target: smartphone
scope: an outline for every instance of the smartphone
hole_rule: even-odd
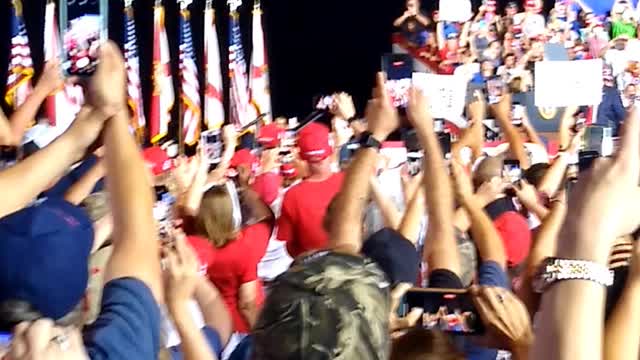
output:
[[[334,101],[334,100],[333,96],[322,96],[318,101],[315,107],[320,110],[326,110],[330,108]]]
[[[424,309],[422,320],[419,324],[425,329],[438,330],[459,335],[479,335],[484,333],[485,329],[478,312],[474,306],[470,294],[467,289],[447,289],[425,288],[414,288],[409,290],[405,296],[404,307],[407,312],[413,308],[420,308]]]
[[[387,91],[395,107],[400,108],[405,108],[408,102],[410,89],[412,84],[413,64],[413,60],[409,54],[385,54],[382,58],[382,69],[387,75],[387,81],[385,85]]]
[[[525,113],[525,107],[522,105],[518,103],[514,103],[512,106],[512,124],[515,126],[522,126],[522,121],[524,117]]]
[[[581,151],[579,154],[578,159],[579,157],[578,164],[578,171],[581,173],[590,169],[593,165],[594,161],[600,157],[600,153],[597,151],[590,150],[592,151]]]
[[[201,133],[201,149],[204,159],[210,164],[216,164],[220,162],[222,156],[223,144],[220,129],[214,130],[208,130]]]
[[[407,153],[407,168],[409,175],[414,176],[420,173],[423,167],[423,158],[424,156],[421,150],[420,152],[411,152]]]
[[[503,168],[502,173],[503,177],[508,179],[512,183],[517,183],[521,179],[522,175],[522,171],[520,166],[520,162],[517,160],[505,160],[503,164]]]
[[[434,119],[434,130],[436,133],[440,133],[444,131],[445,129],[445,121],[444,119],[436,118],[438,119]]]
[[[504,93],[505,85],[503,81],[498,77],[493,78],[486,81],[487,100],[489,104],[497,104],[501,99]]]
[[[108,41],[108,0],[60,0],[59,13],[59,20],[63,45],[62,50],[62,67],[67,76],[77,76],[84,77],[91,76],[95,71],[98,65],[100,45]]]
[[[0,146],[0,170],[8,168],[14,166],[18,161],[18,147],[10,146]]]
[[[453,136],[449,133],[445,132],[446,133],[442,133],[438,134],[439,142],[445,159],[450,159],[451,155],[452,137]]]
[[[171,230],[173,226],[173,206],[175,203],[175,199],[168,189],[165,185],[159,185],[154,187],[156,198],[153,209],[153,215],[158,227],[159,239],[163,242],[168,242],[171,237]]]
[[[572,130],[575,133],[577,133],[586,127],[586,115],[584,111],[579,111],[575,116],[576,120]]]

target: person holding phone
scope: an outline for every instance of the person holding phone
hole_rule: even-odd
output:
[[[421,5],[420,0],[406,0],[406,9],[402,16],[398,17],[394,22],[394,26],[401,29],[408,42],[414,46],[418,47],[422,47],[426,44],[428,36],[427,27],[431,24],[431,20],[421,10]]]

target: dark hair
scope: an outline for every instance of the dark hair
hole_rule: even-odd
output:
[[[546,173],[549,169],[550,165],[546,163],[540,163],[530,166],[524,173],[524,179],[528,182],[538,188],[538,186]]]
[[[27,301],[10,299],[0,302],[0,331],[8,332],[12,332],[15,326],[22,322],[31,322],[45,317],[28,302]],[[59,319],[54,319],[57,325],[64,326],[68,326],[73,324],[77,324],[81,325],[80,322],[83,318],[81,303],[73,309],[73,310],[63,317]]]
[[[391,351],[390,360],[463,360],[464,356],[457,350],[452,342],[447,335],[442,332],[418,328],[410,331],[393,342]]]

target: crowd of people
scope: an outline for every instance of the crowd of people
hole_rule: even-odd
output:
[[[396,21],[416,47],[437,42],[439,71],[483,83],[498,76],[511,86],[490,103],[481,88],[476,88],[464,109],[467,124],[444,149],[441,135],[448,130],[431,116],[429,101],[418,89],[410,88],[406,109],[395,108],[385,87],[385,73],[377,74],[373,96],[360,118],[349,94],[336,93],[324,111],[330,122],[306,124],[293,135],[286,119],[278,118],[241,139],[233,124],[222,128],[223,149],[220,161],[212,166],[205,153],[175,157],[163,147],[140,148],[129,129],[125,64],[118,46],[110,42],[101,46],[99,66],[86,87],[87,101],[68,130],[42,148],[22,140],[45,97],[64,83],[58,62],[48,63],[30,98],[14,114],[0,114],[0,145],[18,148],[16,161],[3,161],[0,177],[0,353],[2,359],[399,359],[637,359],[640,348],[640,249],[635,246],[640,227],[640,119],[632,106],[638,65],[630,46],[638,25],[627,1],[616,1],[610,19],[597,19],[585,8],[557,6],[546,20],[540,13],[540,1],[526,1],[523,14],[511,3],[502,17],[488,3],[467,23],[445,23],[424,15],[417,0],[407,0],[407,12]],[[620,145],[613,155],[575,169],[584,137],[578,108],[567,108],[558,128],[559,151],[552,155],[525,115],[514,123],[513,104],[518,92],[533,86],[533,64],[544,59],[544,44],[563,43],[571,59],[603,58],[608,71],[584,76],[606,76],[596,123],[621,129]],[[434,316],[424,307],[406,308],[405,294],[424,288],[453,290],[473,304],[473,311],[441,308]],[[503,146],[487,148],[485,119],[495,119]],[[398,156],[397,137],[412,155]],[[479,320],[483,332],[470,331]]]

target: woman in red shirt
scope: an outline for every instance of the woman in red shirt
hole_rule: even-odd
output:
[[[264,216],[264,207],[269,214],[267,205],[261,204],[257,194],[249,189],[241,190],[242,204],[254,204],[250,208],[254,219],[260,219],[242,228],[237,222],[237,215],[240,211],[238,202],[233,200],[227,186],[216,186],[207,191],[203,196],[198,213],[193,220],[193,229],[195,234],[207,239],[213,247],[210,264],[207,270],[208,277],[219,290],[232,316],[235,332],[244,334],[249,333],[257,318],[259,311],[264,299],[262,285],[257,275],[257,265],[266,252],[267,246],[272,230],[272,215]],[[257,212],[263,214],[256,217]]]

